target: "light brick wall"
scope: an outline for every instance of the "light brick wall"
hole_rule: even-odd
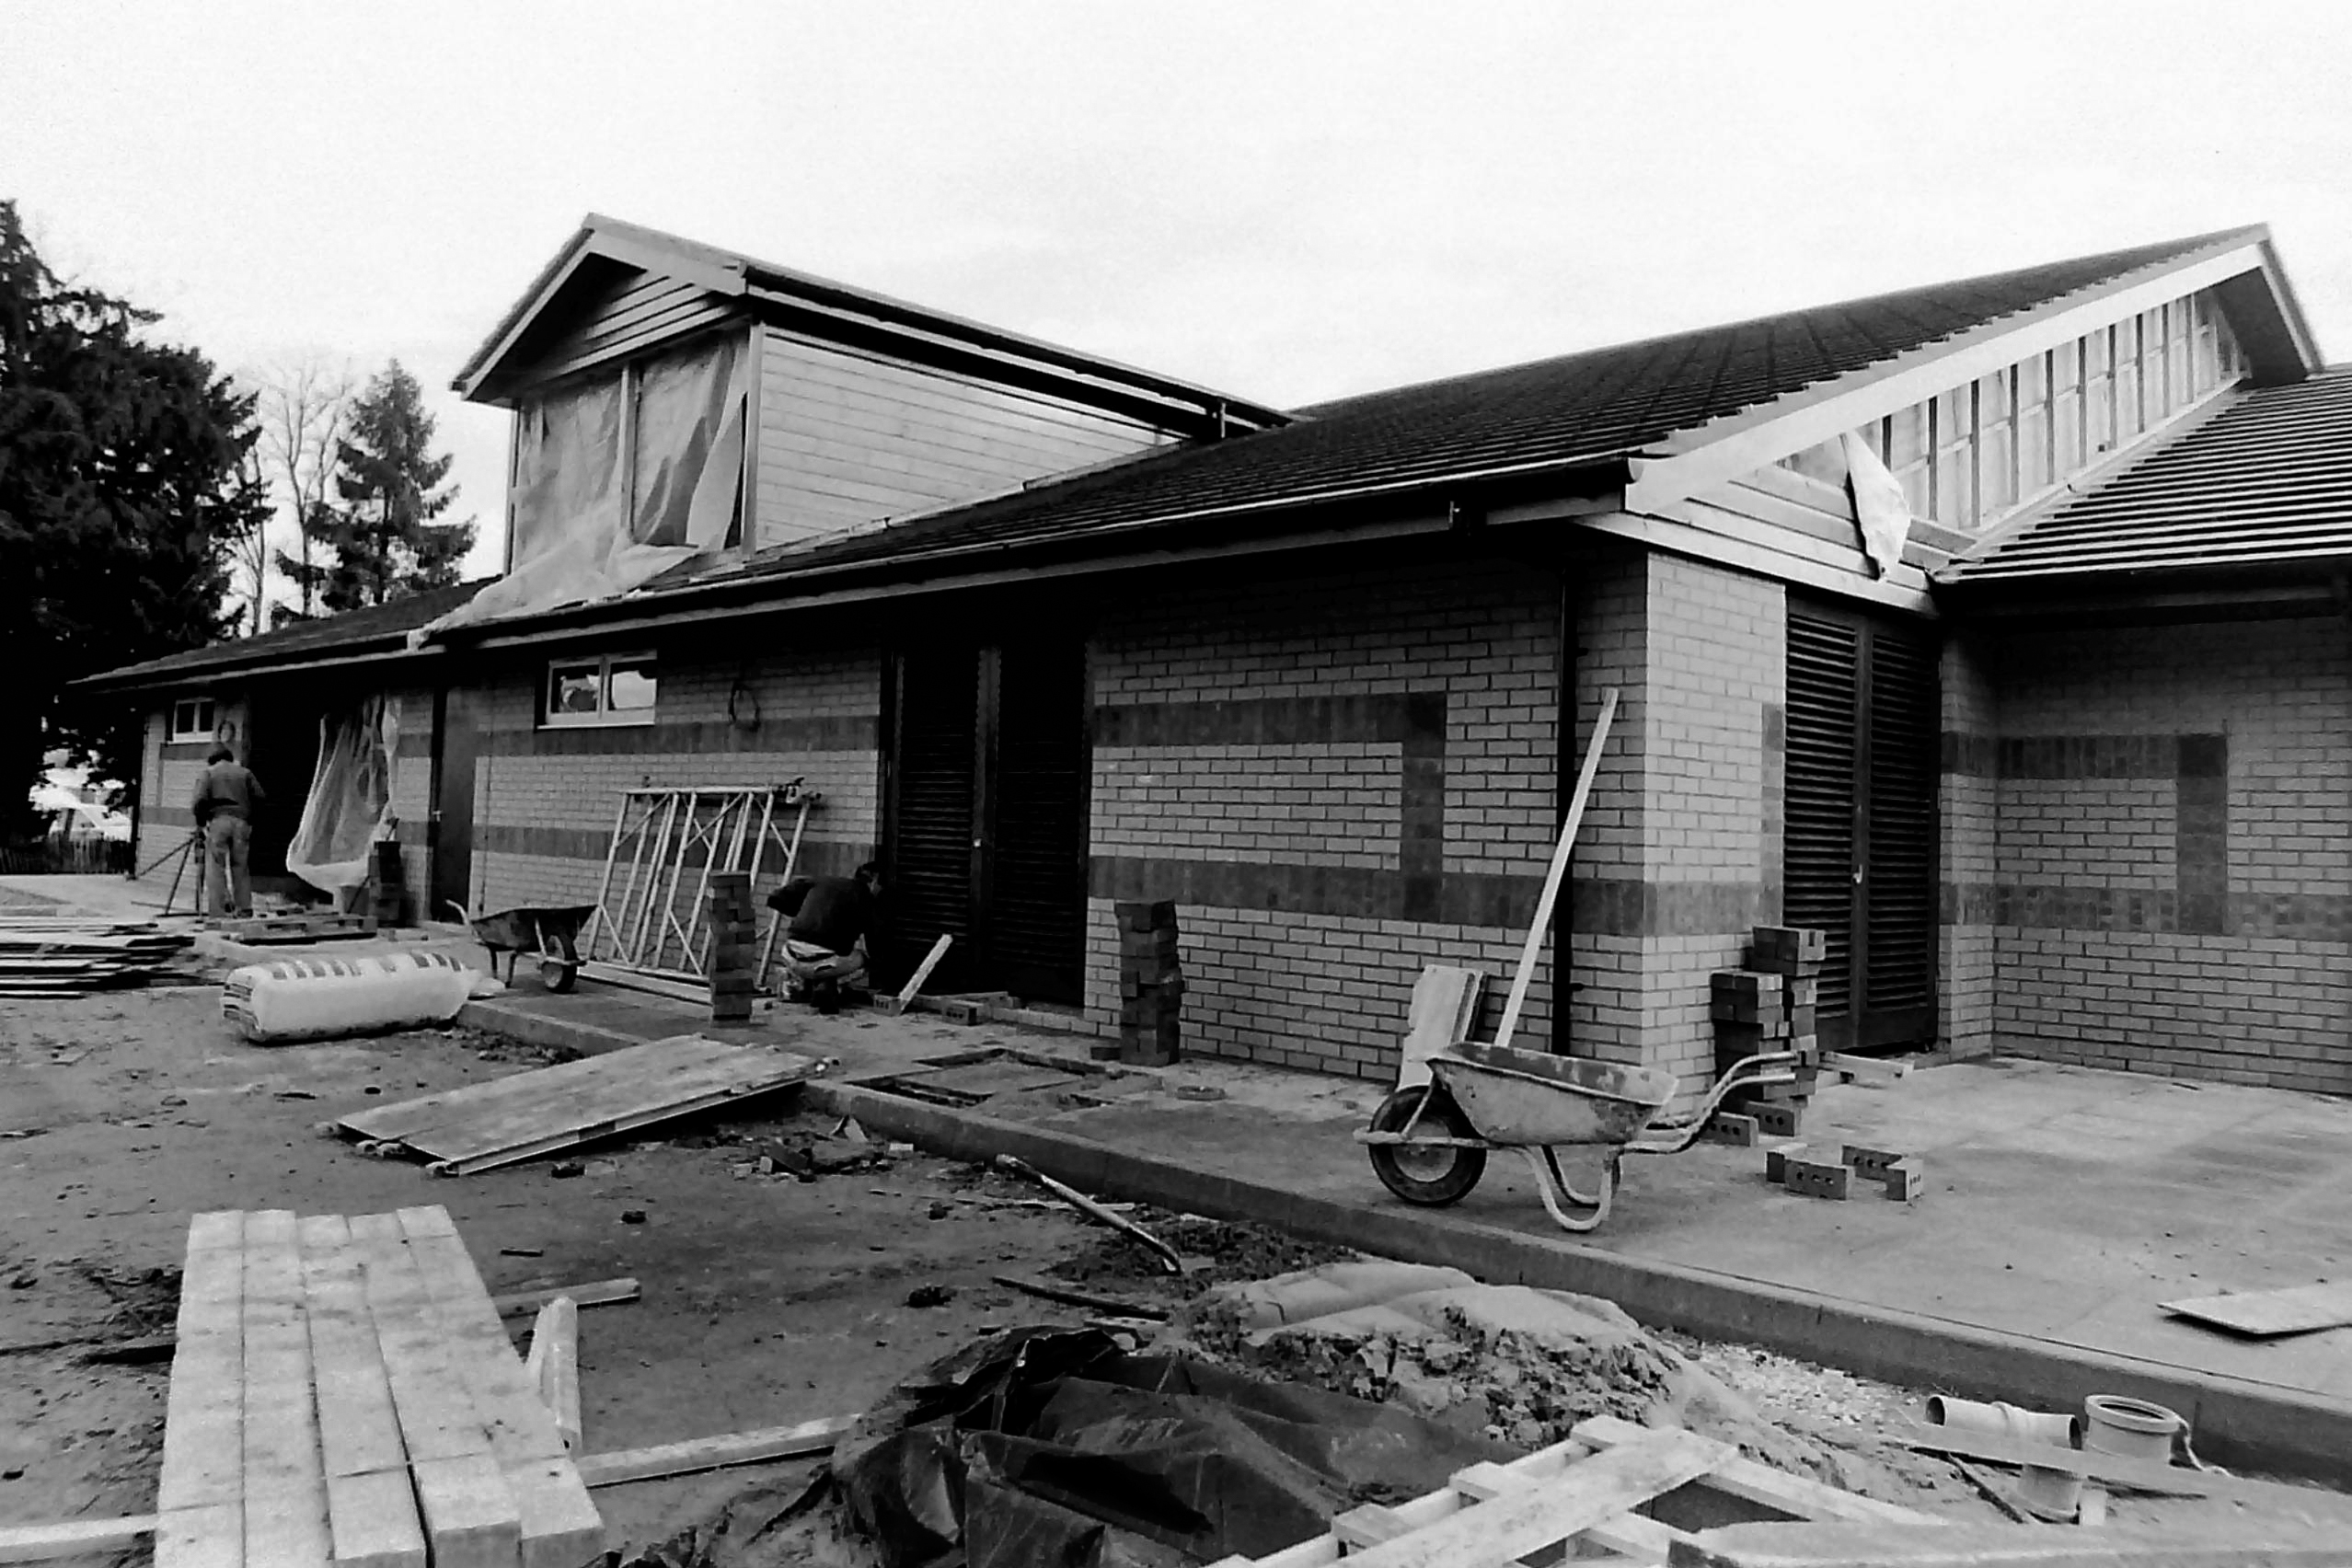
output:
[[[1605,686],[1618,686],[1621,697],[1574,863],[1574,976],[1583,986],[1570,1009],[1574,1052],[1678,1073],[1686,1097],[1712,1079],[1715,1052],[1708,1017],[1709,974],[1739,963],[1748,929],[1779,912],[1781,749],[1784,719],[1786,598],[1779,583],[1679,557],[1627,553],[1596,556],[1585,575],[1577,668],[1580,730],[1586,738]]]
[[[1551,847],[1557,753],[1559,587],[1551,574],[1519,564],[1462,562],[1204,587],[1136,599],[1101,617],[1091,654],[1097,737],[1092,764],[1086,1015],[1099,1029],[1115,1026],[1117,968],[1111,907],[1117,897],[1175,897],[1181,904],[1187,1047],[1201,1054],[1380,1078],[1392,1075],[1414,979],[1426,963],[1483,966],[1494,975],[1485,1027],[1492,1029]],[[1539,1048],[1551,1038],[1549,963],[1535,977],[1519,1039]]]
[[[802,871],[846,872],[872,856],[878,833],[878,744],[882,663],[878,651],[774,651],[738,661],[663,653],[655,724],[605,729],[549,729],[537,723],[537,693],[544,665],[519,666],[485,684],[478,694],[479,750],[476,765],[471,905],[478,910],[542,903],[594,903],[598,893],[621,790],[634,788],[723,790],[781,787],[797,778],[824,797],[809,814],[800,863]],[[780,850],[769,849],[755,894],[763,898],[780,876]],[[789,841],[792,820],[779,809],[778,829]]]
[[[2352,1093],[2352,976],[2346,966],[2352,916],[2352,651],[2339,619],[2012,634],[2000,651],[1999,838],[1994,886],[1977,894],[1994,905],[1993,1023],[2005,1042],[2040,1056],[2185,1077]]]
[[[1948,639],[1942,662],[1942,756],[1940,768],[1938,983],[1939,1042],[1947,1051],[1977,1055],[1991,1049],[1995,1039],[1994,992],[1997,980],[1993,910],[1985,892],[1996,882],[2000,813],[1993,770],[1998,732],[1998,700],[1985,651],[1976,637],[1957,636]]]

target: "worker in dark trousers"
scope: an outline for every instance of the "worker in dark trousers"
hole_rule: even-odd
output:
[[[229,746],[217,744],[208,754],[207,766],[194,789],[192,810],[205,857],[205,909],[217,917],[232,908],[239,917],[251,916],[252,908],[248,867],[252,820],[266,795],[254,773],[237,761]]]
[[[868,861],[851,877],[796,878],[768,895],[768,906],[789,919],[784,935],[788,997],[808,1000],[824,1014],[837,1011],[846,995],[867,993],[869,974],[869,942],[880,928],[882,882],[878,865]]]

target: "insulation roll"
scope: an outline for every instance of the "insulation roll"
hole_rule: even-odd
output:
[[[446,1023],[463,1008],[480,975],[443,953],[395,952],[342,959],[295,959],[240,967],[226,976],[222,1013],[249,1042],[275,1043]]]

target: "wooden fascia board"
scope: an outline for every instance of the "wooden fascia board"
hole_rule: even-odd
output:
[[[2266,233],[2258,242],[2263,259],[2262,271],[2284,327],[2296,346],[2305,376],[2317,374],[2326,365],[2294,290],[2289,284],[2273,240]]]
[[[1938,615],[1925,573],[1910,566],[1898,566],[1885,578],[1874,579],[1854,570],[1779,548],[1767,526],[1759,524],[1752,536],[1736,536],[1671,517],[1618,510],[1594,510],[1586,503],[1545,503],[1501,509],[1490,514],[1490,522],[1530,522],[1552,516],[1600,533],[1640,542],[1650,548],[1827,594],[1931,617]]]
[[[404,633],[401,640],[375,640],[384,645],[341,653],[327,652],[309,658],[295,657],[281,662],[261,658],[236,663],[187,670],[156,672],[150,675],[126,677],[117,682],[103,674],[71,683],[75,688],[103,696],[152,696],[192,688],[203,689],[223,682],[243,682],[279,674],[399,660],[438,658],[446,651],[432,644],[416,650],[407,647]]]
[[[460,374],[453,387],[468,400],[477,400],[481,389],[495,378],[520,341],[591,259],[608,259],[649,272],[675,277],[715,294],[736,298],[747,292],[745,270],[740,265],[731,268],[648,244],[626,236],[590,228],[576,239],[574,247],[512,317],[505,331]]]
[[[2142,278],[2117,281],[2020,317],[1989,322],[1950,342],[1933,344],[1667,439],[1658,456],[1640,461],[1628,497],[1629,510],[1639,512],[1710,489],[1903,409],[2162,303],[2252,271],[2262,271],[2277,290],[2277,282],[2261,242],[2251,238],[2224,251]]]

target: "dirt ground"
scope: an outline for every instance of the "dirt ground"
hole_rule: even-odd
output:
[[[805,1181],[758,1165],[831,1130],[831,1118],[796,1112],[788,1095],[584,1153],[569,1180],[546,1160],[453,1181],[365,1154],[318,1129],[329,1116],[537,1066],[547,1055],[468,1030],[424,1031],[356,1041],[263,1048],[244,1043],[218,1018],[218,989],[190,986],[53,1002],[0,1002],[0,1525],[141,1513],[152,1505],[169,1362],[126,1366],[104,1358],[107,1346],[169,1329],[188,1215],[214,1207],[355,1214],[429,1202],[447,1205],[496,1293],[634,1275],[642,1299],[583,1311],[580,1361],[587,1448],[605,1451],[858,1412],[905,1374],[985,1329],[1030,1321],[1077,1324],[1093,1314],[1030,1298],[992,1283],[994,1274],[1048,1275],[1098,1293],[1171,1307],[1211,1282],[1282,1273],[1343,1255],[1265,1230],[1141,1209],[1133,1212],[1201,1264],[1180,1284],[1136,1250],[1003,1175],[915,1154]],[[1777,1421],[1868,1424],[1917,1406],[1918,1395],[1736,1346],[1680,1345]],[[599,1491],[612,1545],[625,1551],[662,1540],[753,1487],[778,1495],[813,1470],[808,1464],[730,1471]],[[1989,1511],[1951,1476],[1919,1505]]]
[[[188,987],[59,1002],[0,1004],[0,1524],[144,1512],[152,1502],[168,1366],[88,1364],[88,1344],[24,1349],[55,1340],[120,1342],[170,1327],[187,1216],[207,1208],[288,1207],[303,1213],[362,1213],[427,1202],[446,1205],[497,1293],[627,1275],[642,1281],[643,1299],[582,1313],[582,1421],[591,1450],[632,1447],[856,1412],[919,1364],[988,1324],[1083,1319],[989,1284],[992,1273],[1040,1274],[1084,1249],[1096,1233],[1066,1213],[994,1201],[1034,1197],[958,1164],[916,1157],[806,1182],[748,1170],[763,1145],[788,1145],[830,1129],[830,1119],[772,1108],[591,1152],[578,1179],[554,1179],[548,1161],[446,1182],[318,1134],[320,1121],[388,1097],[447,1089],[535,1064],[537,1053],[465,1032],[421,1032],[353,1042],[273,1047],[245,1045],[219,1021],[217,989]],[[741,1483],[727,1473],[599,1492],[615,1542],[654,1540]],[[945,1305],[914,1309],[906,1299],[919,1286],[946,1286]]]

